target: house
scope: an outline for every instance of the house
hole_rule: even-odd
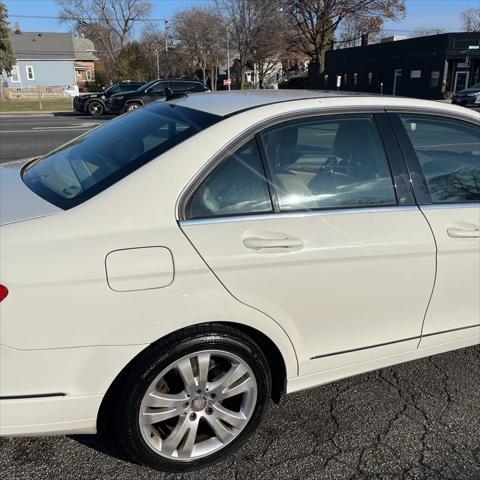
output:
[[[328,51],[325,57],[325,72],[319,74],[314,64],[310,70],[309,87],[380,93],[428,99],[444,99],[452,93],[466,88],[480,81],[480,32],[439,34],[415,38],[388,41],[376,44]]]
[[[13,31],[9,32],[9,37],[12,44],[13,52],[16,59],[16,64],[9,74],[3,73],[2,78],[5,96],[8,98],[25,97],[42,94],[47,95],[62,95],[64,90],[71,89],[77,84],[74,66],[75,55],[72,35],[68,33],[46,32],[21,32],[18,27]]]
[[[92,41],[86,38],[81,37],[73,39],[75,58],[74,65],[76,76],[77,85],[81,91],[86,89],[87,82],[93,81],[95,74],[95,62],[99,60],[95,53],[95,47]]]

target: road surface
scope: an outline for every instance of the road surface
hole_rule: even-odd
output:
[[[0,163],[28,158],[45,154],[57,147],[112,118],[110,117],[93,117],[68,115],[49,117],[8,117],[0,116]]]

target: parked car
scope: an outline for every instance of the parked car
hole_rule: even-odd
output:
[[[113,85],[100,92],[92,92],[79,95],[74,98],[73,105],[74,109],[80,113],[95,116],[103,115],[106,111],[106,103],[108,98],[113,95],[122,92],[124,93],[136,90],[146,82],[121,82]]]
[[[27,164],[10,164],[1,168],[0,287],[1,340],[0,353],[0,435],[92,434],[102,428],[118,438],[135,461],[175,473],[199,468],[225,458],[245,442],[259,424],[270,399],[379,368],[480,343],[480,114],[459,107],[414,99],[325,92],[263,90],[186,96],[154,103],[108,123]]]
[[[166,89],[170,89],[173,92],[183,92],[187,93],[202,92],[207,92],[208,90],[201,82],[177,79],[169,79],[167,80],[154,80],[144,85],[135,92],[121,93],[113,95],[109,98],[107,104],[109,112],[113,114],[120,114],[125,112],[134,110],[141,106],[149,103],[153,101],[166,98]]]
[[[79,95],[79,89],[77,85],[68,85],[63,88],[63,95],[66,96],[71,97],[75,97]]]
[[[480,106],[480,82],[468,88],[463,90],[455,93],[452,98],[452,103],[457,105],[466,106],[471,106],[475,105]]]

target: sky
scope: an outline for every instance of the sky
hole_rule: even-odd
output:
[[[441,27],[448,31],[461,31],[460,13],[467,8],[480,8],[480,0],[406,0],[407,8],[406,18],[398,22],[385,22],[385,31],[397,35],[407,35],[418,28],[432,28]],[[36,16],[57,17],[60,10],[55,0],[3,0],[7,6],[10,18],[9,19],[12,26],[18,21],[22,31],[68,31],[69,27],[53,18],[30,18]],[[196,5],[204,5],[215,4],[214,0],[150,0],[153,5],[153,18],[171,18],[177,10]]]

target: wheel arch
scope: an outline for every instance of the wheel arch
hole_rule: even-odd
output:
[[[106,109],[106,105],[104,101],[102,99],[98,98],[92,98],[88,100],[85,105],[85,110],[88,110],[89,105],[93,102],[97,102],[103,105],[104,110]]]
[[[276,403],[280,402],[282,395],[286,393],[287,375],[287,365],[284,356],[277,345],[266,334],[255,328],[247,325],[234,322],[210,322],[181,328],[162,337],[149,345],[130,360],[121,370],[110,385],[101,402],[97,417],[97,431],[102,433],[111,431],[112,409],[109,408],[115,400],[118,391],[122,386],[124,380],[131,370],[133,366],[144,359],[149,357],[151,352],[161,343],[165,341],[171,340],[178,336],[187,334],[189,328],[196,327],[220,325],[227,326],[237,330],[252,339],[259,347],[261,351],[265,354],[272,376],[272,393],[271,398]]]

